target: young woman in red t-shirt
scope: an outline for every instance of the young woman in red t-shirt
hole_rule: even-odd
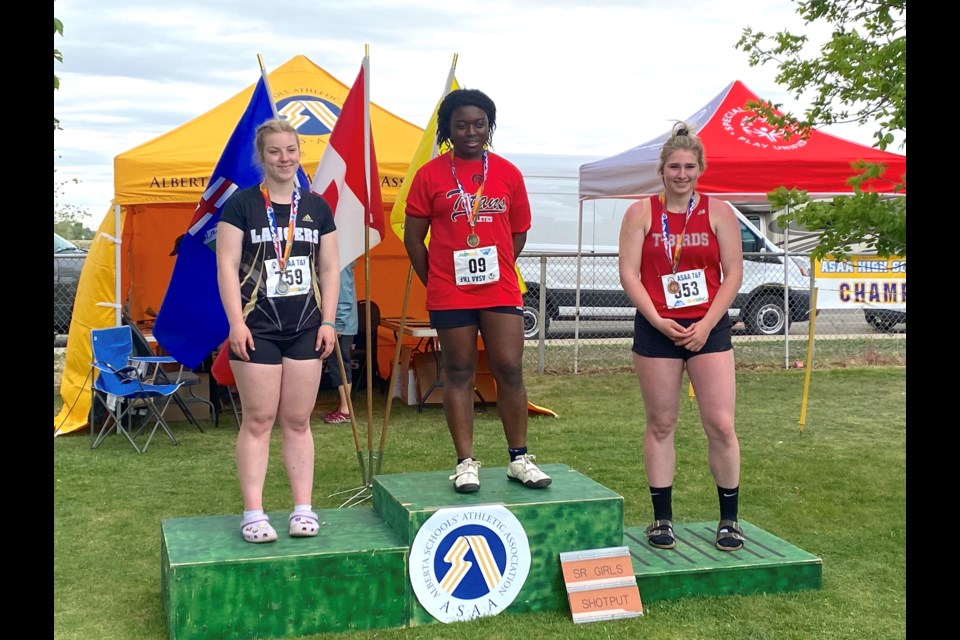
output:
[[[478,356],[477,335],[482,336],[490,369],[497,383],[497,404],[509,448],[508,478],[530,488],[545,488],[552,480],[536,466],[534,456],[527,452],[527,397],[522,374],[523,335],[522,298],[515,262],[523,248],[532,219],[523,176],[513,164],[488,150],[496,124],[496,109],[492,100],[479,90],[461,89],[448,93],[438,109],[437,143],[451,145],[453,149],[424,164],[416,173],[407,196],[404,243],[415,272],[426,287],[430,325],[437,330],[445,375],[444,413],[458,457],[453,479],[455,491],[467,493],[479,490],[479,463],[473,453],[473,397]]]

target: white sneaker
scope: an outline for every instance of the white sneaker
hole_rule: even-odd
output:
[[[507,465],[507,475],[508,479],[521,483],[528,488],[544,488],[551,484],[552,480],[549,476],[541,471],[534,462],[536,457],[531,454],[525,454],[518,457]]]
[[[454,475],[450,476],[449,479],[454,481],[454,487],[457,492],[464,493],[471,493],[479,490],[480,486],[478,473],[481,463],[473,458],[467,458],[456,466]]]

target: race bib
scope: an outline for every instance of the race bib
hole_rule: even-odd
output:
[[[500,277],[498,255],[496,246],[489,246],[455,251],[453,255],[454,261],[455,279],[457,286],[470,286],[486,284],[498,281]]]
[[[266,287],[268,298],[278,298],[303,295],[309,292],[312,286],[312,279],[309,261],[309,256],[293,256],[288,259],[284,271],[280,272],[278,259],[265,260],[265,267],[267,276]]]
[[[694,269],[667,275],[661,277],[667,308],[671,309],[702,304],[709,301],[704,269]]]

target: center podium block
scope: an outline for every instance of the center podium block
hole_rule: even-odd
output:
[[[505,506],[519,521],[527,535],[530,552],[530,568],[526,581],[510,607],[509,612],[567,611],[568,603],[559,553],[622,545],[623,539],[624,498],[564,464],[544,464],[539,467],[553,478],[553,483],[545,489],[528,489],[506,477],[506,467],[480,467],[481,488],[477,493],[463,494],[455,492],[446,472],[411,473],[375,476],[373,480],[373,508],[406,545],[411,545],[421,527],[438,509],[493,504]],[[438,621],[411,595],[410,602],[410,626],[430,624]]]

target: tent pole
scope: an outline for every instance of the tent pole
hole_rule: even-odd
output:
[[[121,326],[122,322],[122,313],[121,288],[122,274],[121,255],[122,232],[121,225],[121,205],[116,203],[114,207],[115,219],[115,233],[116,239],[114,244],[115,252],[115,326]]]
[[[579,211],[577,257],[575,304],[574,347],[574,353],[573,374],[578,374],[579,354],[579,339],[580,317],[581,291],[582,244],[583,228],[582,229],[583,213],[583,201],[579,199]]]

